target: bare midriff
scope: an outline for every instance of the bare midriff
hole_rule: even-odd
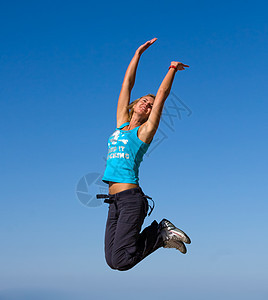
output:
[[[115,194],[123,191],[128,189],[135,188],[139,186],[138,184],[126,183],[109,182],[109,194]]]

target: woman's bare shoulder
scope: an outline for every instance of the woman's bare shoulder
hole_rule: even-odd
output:
[[[137,134],[139,139],[145,143],[150,143],[152,140],[154,136],[155,132],[152,130],[151,129],[148,123],[148,121],[144,123],[143,123],[138,130],[138,132]]]

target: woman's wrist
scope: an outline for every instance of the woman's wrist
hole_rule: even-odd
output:
[[[142,53],[139,52],[141,51],[136,50],[135,55],[139,57],[141,57]]]
[[[171,68],[171,70],[175,70],[176,73],[177,71],[177,67],[176,66],[171,64],[169,67],[169,71]]]

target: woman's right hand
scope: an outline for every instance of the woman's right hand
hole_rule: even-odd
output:
[[[136,53],[140,55],[154,43],[157,39],[158,38],[154,38],[150,40],[145,43],[139,47],[136,51]]]

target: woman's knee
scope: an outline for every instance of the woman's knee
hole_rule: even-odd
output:
[[[134,266],[128,265],[126,265],[122,263],[113,262],[111,259],[107,259],[106,257],[106,262],[109,267],[114,270],[122,271],[126,271],[132,268]]]
[[[118,264],[116,265],[114,265],[114,269],[120,271],[125,271],[129,270],[134,266],[132,265]]]
[[[122,268],[120,267],[115,270],[122,271],[126,271],[131,269],[132,268],[134,267],[132,266],[127,266],[123,267]]]
[[[112,262],[111,263],[114,269],[121,271],[126,271],[130,269],[135,265],[134,261],[131,261],[127,259],[122,259],[122,257],[119,257],[113,256]]]
[[[107,256],[105,256],[106,262],[107,264],[110,268],[115,270],[116,269],[113,264],[111,257]]]

